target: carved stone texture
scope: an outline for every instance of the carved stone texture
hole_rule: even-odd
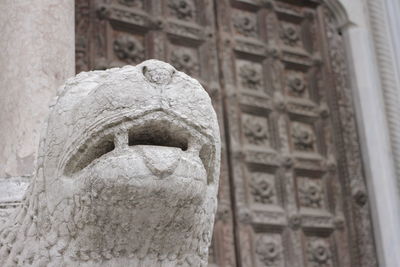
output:
[[[247,12],[243,11],[236,11],[233,15],[233,25],[236,31],[239,35],[242,35],[248,37],[256,37],[258,36],[257,29],[257,15],[254,13]]]
[[[284,43],[285,44],[289,46],[299,46],[300,44],[300,36],[299,32],[300,30],[298,26],[294,24],[285,22],[283,22],[281,27],[281,31],[280,35],[282,40]]]
[[[259,262],[258,266],[263,267],[277,267],[284,266],[283,258],[282,255],[283,251],[281,238],[279,234],[264,234],[259,236],[256,242],[255,253],[256,251],[257,258]]]
[[[322,238],[316,238],[309,241],[307,255],[308,253],[308,262],[310,267],[329,267],[333,266],[332,263],[332,254],[328,240],[326,240]]]
[[[262,117],[248,114],[242,114],[242,120],[244,137],[247,143],[253,145],[269,146],[269,139],[268,120],[266,117]]]
[[[253,172],[252,174],[251,172],[251,192],[253,199],[254,203],[265,204],[275,204],[277,203],[276,192],[275,188],[274,175],[266,173],[257,172]]]
[[[115,39],[113,43],[113,50],[117,58],[120,60],[130,64],[135,64],[140,62],[144,60],[145,56],[144,51],[145,51],[143,45],[141,41],[135,37],[130,35],[121,35]]]
[[[263,85],[262,76],[263,69],[261,64],[259,63],[240,60],[237,60],[237,71],[240,81],[239,81],[242,88],[252,90],[259,91],[261,90]]]
[[[189,75],[198,76],[200,68],[198,54],[196,50],[197,49],[192,48],[182,47],[174,47],[174,49],[172,52],[170,57],[171,63],[175,68],[188,74]]]
[[[181,20],[190,21],[196,20],[195,19],[196,11],[195,2],[192,0],[168,0],[168,5],[170,12],[171,15]]]
[[[341,140],[340,147],[344,149],[342,156],[337,158],[339,166],[344,166],[344,171],[346,174],[343,178],[347,185],[351,185],[346,189],[351,191],[356,200],[354,204],[348,203],[348,208],[349,214],[346,219],[351,223],[352,227],[349,232],[353,237],[352,243],[359,245],[353,247],[351,258],[354,266],[377,267],[378,263],[377,251],[375,245],[373,231],[373,227],[371,219],[370,206],[365,204],[367,203],[366,186],[363,169],[362,160],[355,113],[352,87],[349,83],[349,73],[343,37],[338,34],[334,16],[328,9],[324,9],[324,18],[326,22],[324,29],[326,31],[329,46],[327,48],[333,73],[332,77],[335,85],[336,101],[338,107],[332,111],[332,118],[337,121],[337,128],[341,129],[336,132],[337,140]]]
[[[0,229],[0,266],[207,266],[208,250],[211,240],[219,179],[220,157],[220,135],[216,116],[207,93],[197,81],[167,64],[156,60],[150,60],[134,67],[130,66],[102,71],[82,73],[71,79],[62,88],[49,117],[46,133],[40,144],[38,166],[35,176],[22,205]],[[159,75],[163,77],[168,73],[170,79],[156,79]]]
[[[324,207],[324,193],[322,180],[304,177],[298,177],[299,197],[300,202],[300,206],[310,208],[320,208]]]
[[[295,150],[302,151],[310,152],[315,151],[315,147],[316,137],[312,126],[310,125],[298,122],[292,122],[292,137],[294,148]]]
[[[290,96],[301,97],[306,97],[307,95],[307,84],[304,75],[304,73],[300,72],[292,71],[288,71],[286,75],[287,79],[287,91]]]
[[[139,8],[143,8],[143,4],[144,0],[118,0],[119,3],[123,5],[125,5],[131,7]]]

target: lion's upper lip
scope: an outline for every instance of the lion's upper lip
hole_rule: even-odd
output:
[[[188,124],[183,120],[160,111],[150,113],[134,119],[122,121],[111,125],[106,125],[97,131],[91,134],[91,138],[83,141],[76,151],[74,151],[67,161],[63,173],[69,176],[87,167],[90,163],[106,154],[116,151],[120,151],[130,147],[146,145],[156,147],[162,146],[167,147],[178,148],[183,151],[188,151],[195,154],[200,157],[205,168],[208,172],[209,162],[208,162],[211,143],[209,138],[194,127]]]

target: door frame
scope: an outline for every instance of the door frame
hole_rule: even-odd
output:
[[[377,50],[391,47],[388,45],[384,46],[374,43],[370,26],[372,15],[376,19],[381,20],[382,31],[386,31],[384,18],[371,13],[384,10],[383,3],[378,0],[376,6],[370,9],[370,14],[365,12],[368,8],[363,0],[324,0],[327,5],[333,13],[336,19],[338,30],[342,32],[348,60],[350,83],[353,96],[362,155],[373,225],[376,249],[380,266],[400,266],[400,228],[400,205],[395,166],[394,166],[388,118],[390,115],[385,112],[384,94],[385,90],[381,84],[384,77],[380,77],[379,60],[376,56]],[[382,37],[381,42],[386,42]],[[373,8],[382,9],[377,11]]]

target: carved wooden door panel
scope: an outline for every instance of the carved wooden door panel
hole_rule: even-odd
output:
[[[362,171],[350,90],[346,81],[347,77],[341,37],[335,29],[332,16],[319,1],[279,1],[223,0],[217,2],[220,70],[225,97],[224,102],[230,171],[233,193],[236,249],[239,266],[275,267],[292,266],[300,267],[367,266],[377,266]]]
[[[336,31],[332,13],[318,0],[81,0],[76,0],[76,60],[77,72],[138,63],[149,58],[156,58],[170,62],[177,68],[197,78],[211,95],[219,119],[223,141],[221,178],[218,209],[210,258],[210,266],[283,267],[377,266],[367,198],[363,175],[351,92],[348,82],[342,38]]]

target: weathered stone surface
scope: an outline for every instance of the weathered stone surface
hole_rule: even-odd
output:
[[[220,158],[220,140],[217,120],[208,95],[198,82],[168,64],[151,59],[135,67],[129,66],[102,71],[82,73],[70,80],[62,87],[52,108],[45,132],[40,144],[38,163],[35,176],[22,205],[0,229],[0,266],[207,266],[208,253],[217,201]]]

